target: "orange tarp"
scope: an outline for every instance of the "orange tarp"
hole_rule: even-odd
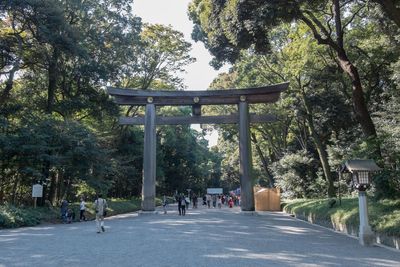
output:
[[[256,211],[280,211],[281,209],[280,196],[280,189],[278,188],[266,188],[256,187],[254,188],[255,192],[255,207]]]

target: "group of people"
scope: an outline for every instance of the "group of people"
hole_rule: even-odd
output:
[[[239,206],[240,204],[240,196],[232,195],[231,196],[222,194],[220,195],[212,194],[214,195],[208,194],[207,194],[203,196],[203,206],[208,206],[206,207],[211,208],[211,204],[213,208],[222,208],[223,205],[228,206],[231,208],[234,206]]]
[[[73,209],[69,207],[69,205],[68,201],[64,199],[61,203],[60,209],[61,211],[61,218],[64,224],[65,223],[72,223],[74,220],[75,222],[75,213]],[[86,207],[86,203],[84,200],[84,198],[81,198],[80,205],[79,210],[80,208],[80,215],[79,220],[82,221],[86,221],[86,215],[85,217]]]
[[[240,205],[240,197],[236,196],[214,195],[207,194],[203,196],[203,205],[211,209],[211,203],[214,208],[222,208],[223,205],[229,206],[231,208],[235,205]],[[97,233],[105,232],[104,222],[104,218],[106,215],[106,211],[108,206],[106,200],[99,193],[94,203],[96,219],[96,225]],[[177,194],[175,198],[178,204],[178,211],[180,216],[185,216],[186,212],[191,200],[193,209],[197,207],[198,198],[196,194],[192,194],[191,198],[187,197],[183,194]],[[69,207],[68,201],[64,199],[61,203],[60,210],[61,208],[61,216],[63,223],[72,223],[75,219],[75,214],[72,208]],[[86,221],[86,203],[84,198],[82,196],[79,207],[80,212],[79,219],[81,221]],[[163,205],[164,213],[167,214],[167,209],[166,209],[168,202],[166,197],[164,194],[163,201]]]
[[[106,215],[107,206],[107,202],[103,197],[102,199],[102,194],[98,194],[98,195],[94,203],[95,212],[96,218],[96,223],[97,233],[105,232],[104,223],[104,218]],[[75,221],[75,213],[73,209],[69,205],[68,201],[64,199],[61,203],[60,208],[61,214],[61,218],[63,222],[69,224]],[[86,203],[84,198],[82,196],[79,207],[80,213],[79,221],[86,221]]]
[[[190,196],[192,197],[186,197],[183,193],[181,194],[177,194],[175,195],[175,199],[178,204],[178,209],[179,215],[185,216],[187,208],[188,209],[191,201],[192,204],[192,208],[196,209],[198,206],[198,196],[194,193]],[[164,209],[164,213],[166,213],[165,208]]]
[[[186,214],[186,208],[189,204],[190,203],[189,198],[185,197],[184,193],[179,195],[175,196],[175,198],[178,204],[178,209],[179,215],[185,216]]]

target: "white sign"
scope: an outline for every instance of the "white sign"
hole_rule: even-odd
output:
[[[207,188],[207,194],[222,194],[223,192],[223,188]]]
[[[43,195],[43,186],[39,184],[35,184],[34,186],[33,184],[32,193],[32,197],[42,197]]]

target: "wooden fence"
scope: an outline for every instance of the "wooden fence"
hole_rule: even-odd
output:
[[[256,211],[280,211],[281,209],[280,196],[280,189],[278,188],[266,188],[256,187],[254,188],[255,192],[255,207]]]

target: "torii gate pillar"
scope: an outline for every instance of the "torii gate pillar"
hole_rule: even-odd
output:
[[[156,113],[154,104],[147,104],[146,107],[145,119],[144,142],[143,170],[142,193],[142,211],[155,211],[155,202],[156,180]]]
[[[255,206],[252,173],[252,157],[251,153],[250,130],[249,107],[246,101],[241,99],[241,101],[238,106],[239,106],[239,142],[240,164],[240,172],[241,194],[241,211],[255,211]]]

